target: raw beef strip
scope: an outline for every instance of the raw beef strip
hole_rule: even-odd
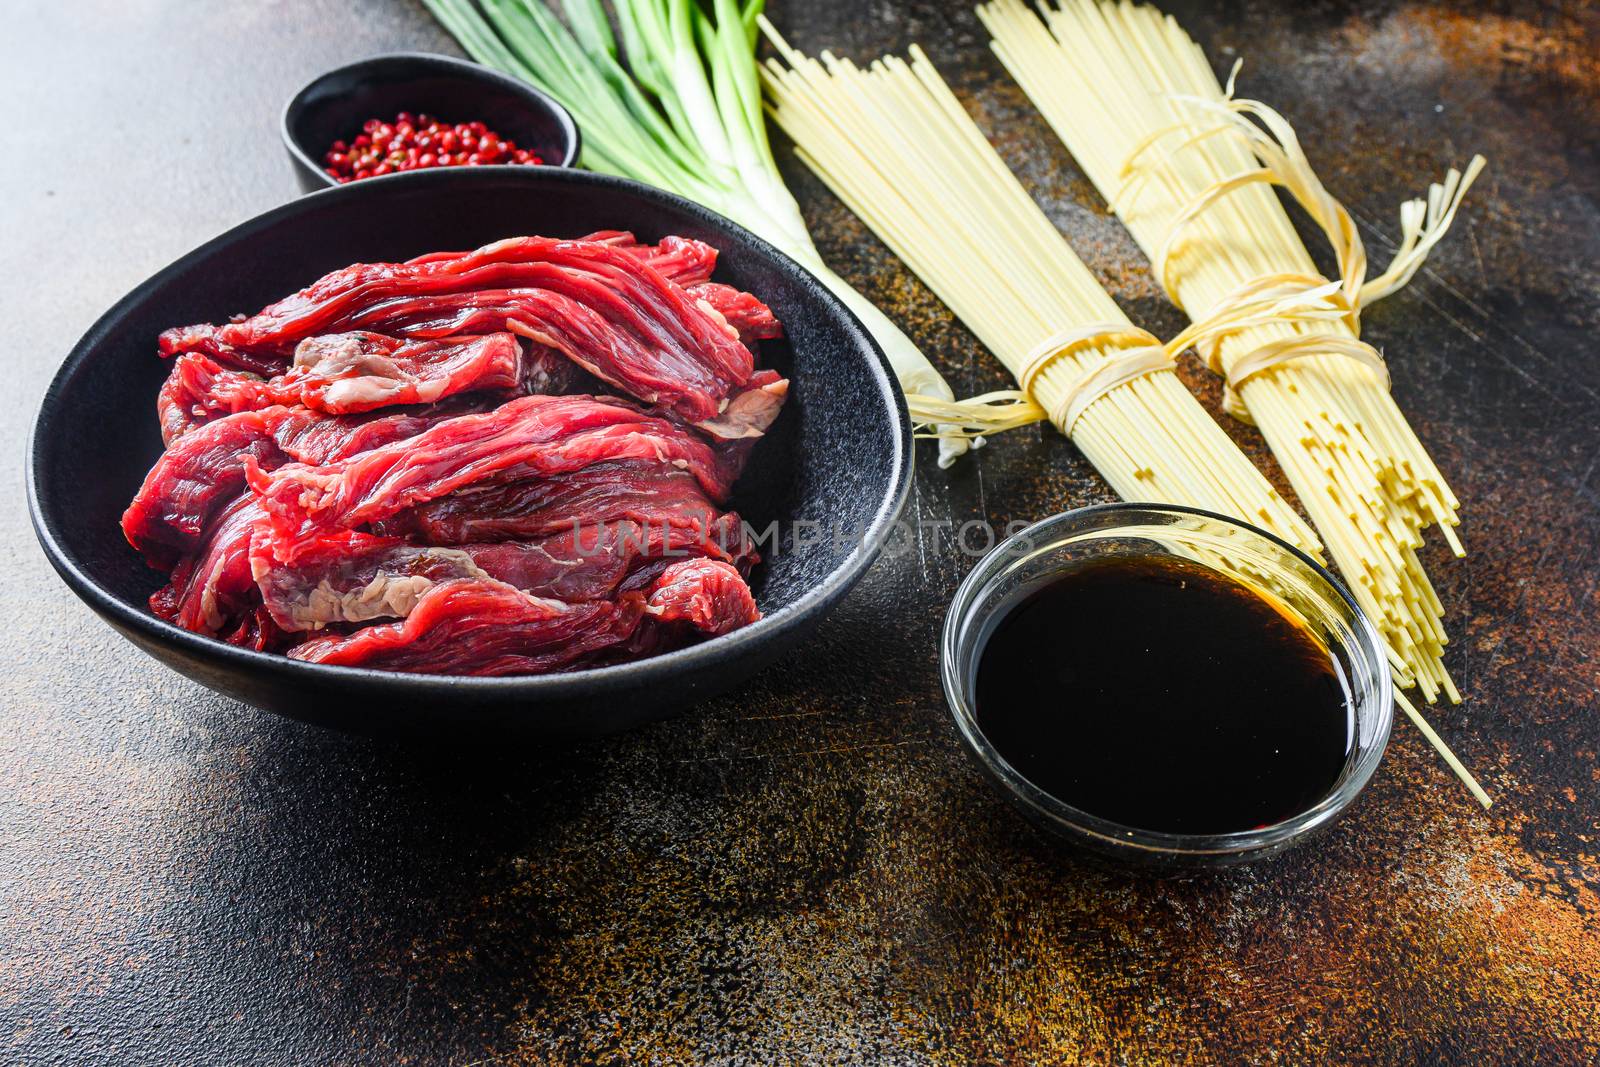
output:
[[[464,413],[478,410],[467,397],[422,411],[350,417],[325,416],[302,407],[275,406],[228,416],[181,435],[154,465],[121,520],[125,536],[155,567],[170,567],[178,555],[194,551],[211,516],[245,488],[245,462],[267,471],[292,460],[313,465],[335,462],[376,447],[397,442]]]
[[[587,372],[638,399],[661,407],[718,438],[758,436],[777,418],[784,393],[756,386],[757,377],[771,372],[748,370],[739,385],[717,381],[696,358],[641,341],[583,304],[545,290],[484,290],[467,293],[385,304],[354,318],[353,324],[365,329],[422,337],[506,328],[539,344],[558,350]],[[733,308],[741,323],[758,332],[764,331],[760,311]],[[736,421],[724,417],[729,407],[737,407],[747,415]],[[701,306],[705,314],[715,313],[709,305]],[[718,316],[731,332],[738,331]]]
[[[521,346],[509,332],[427,341],[407,341],[372,333],[354,332],[310,337],[297,345],[294,364],[287,374],[264,380],[236,372],[224,372],[196,402],[214,413],[225,414],[274,404],[299,405],[328,414],[352,414],[390,406],[431,403],[454,394],[477,390],[511,390],[519,385]]]
[[[720,635],[749,624],[760,618],[760,613],[744,579],[734,567],[723,561],[701,558],[681,561],[666,568],[649,595],[647,612],[661,623],[682,621],[707,634]]]
[[[689,558],[712,558],[733,564],[748,565],[748,557],[731,555],[727,548],[693,528],[656,523],[619,522],[600,525],[576,524],[566,531],[532,542],[503,542],[460,546],[476,565],[492,577],[532,593],[572,601],[610,598],[620,589],[636,586],[634,576],[657,565]]]
[[[726,456],[740,456],[735,468],[742,468],[744,455],[755,440],[763,436],[779,413],[787,395],[789,382],[773,370],[757,370],[743,389],[729,398],[720,414],[715,419],[697,423],[697,427],[731,446]]]
[[[607,245],[635,256],[670,280],[684,286],[708,281],[715,268],[718,252],[714,247],[695,239],[676,236],[665,237],[657,245],[641,244],[630,231],[603,230],[574,239],[580,242],[593,242]],[[407,260],[405,266],[442,263],[460,260],[476,254],[472,252],[436,252]],[[502,254],[509,254],[511,249],[503,247]]]
[[[270,350],[286,356],[303,337],[339,330],[338,321],[374,304],[489,289],[549,288],[600,309],[618,312],[616,321],[641,329],[645,335],[714,340],[706,323],[684,313],[681,288],[651,267],[646,259],[601,242],[530,237],[505,239],[464,254],[425,257],[406,263],[358,263],[331,273],[251,317],[214,328],[216,341],[250,351]],[[202,328],[188,327],[168,332],[179,343],[192,329],[204,333]]]
[[[599,661],[606,651],[631,642],[646,617],[660,625],[679,624],[707,634],[724,634],[761,617],[738,570],[720,561],[688,560],[668,566],[647,593],[623,593],[617,600],[573,604],[531,595],[501,582],[485,579],[461,579],[443,582],[426,591],[403,622],[368,626],[349,635],[316,638],[290,649],[289,656],[310,661],[402,671],[486,675],[545,673]]]
[[[281,373],[288,368],[290,354],[267,351],[257,352],[242,351],[221,341],[218,335],[220,327],[208,323],[168,329],[158,336],[158,353],[164,358],[191,352],[205,355],[224,367],[268,377]]]
[[[433,544],[535,539],[562,531],[579,515],[592,524],[623,521],[668,523],[706,529],[724,546],[742,545],[739,518],[714,506],[692,474],[661,461],[599,463],[553,478],[498,479],[458,491],[406,510],[375,526],[379,532],[412,537]]]
[[[231,644],[258,651],[283,652],[298,640],[298,635],[288,633],[279,628],[265,608],[258,606],[246,614],[231,631],[223,635],[223,639]]]
[[[232,416],[188,432],[156,462],[121,519],[127,541],[157,567],[170,566],[178,555],[195,551],[211,517],[244,489],[246,459],[266,468],[280,465],[286,458],[274,437],[275,428],[290,415],[289,409],[277,407]]]
[[[424,341],[408,341],[365,332],[309,337],[297,346],[294,365],[286,375],[264,383],[269,396],[280,403],[297,403],[328,414],[358,413],[386,406],[432,403],[450,395],[479,390],[511,390],[518,387],[521,371],[521,346],[512,334],[502,333]]]
[[[782,337],[782,329],[770,308],[751,294],[724,284],[711,282],[718,254],[713,246],[688,238],[669,236],[656,245],[639,244],[632,233],[624,231],[600,231],[581,240],[601,241],[638,257],[651,268],[685,289],[691,296],[704,301],[738,332],[742,342],[753,349],[757,341]]]
[[[251,567],[264,604],[277,625],[288,631],[319,629],[333,622],[363,623],[379,618],[406,618],[426,591],[442,581],[463,578],[490,578],[460,549],[410,545],[400,540],[346,529],[321,537],[291,565],[279,565],[272,557],[270,524],[262,523],[253,532],[249,552]]]
[[[681,565],[664,569],[672,572],[655,575],[652,580],[658,587],[651,596],[646,616],[626,642],[604,650],[586,664],[595,666],[632,661],[665,653],[691,642],[701,633],[724,633],[761,618],[744,582],[735,574],[730,577],[722,564],[702,569]]]
[[[402,264],[358,264],[333,273],[249,319],[217,327],[212,335],[197,327],[164,334],[163,351],[175,351],[192,336],[204,340],[208,352],[217,345],[283,355],[299,340],[320,333],[358,329],[435,338],[449,333],[512,329],[555,347],[595,375],[645,402],[670,406],[692,423],[708,423],[751,375],[752,352],[738,340],[738,333],[709,302],[698,300],[634,255],[603,243],[529,237],[509,239],[463,255]]]
[[[210,358],[195,352],[179,357],[157,401],[166,443],[194,426],[222,416],[277,405],[299,405],[327,414],[355,414],[381,407],[430,403],[451,395],[478,390],[513,390],[521,384],[521,346],[513,335],[505,333],[430,341],[406,341],[370,333],[349,333],[310,337],[297,347],[294,366],[283,375],[267,379],[221,367]]]
[[[332,417],[302,408],[273,407],[233,414],[182,435],[155,463],[121,520],[127,541],[155,566],[167,569],[179,555],[195,550],[211,517],[245,488],[245,459],[263,470],[272,470],[288,461],[325,464],[411,437],[458,416],[484,410],[482,402],[473,397],[454,397],[425,410]]]
[[[704,282],[686,287],[686,292],[692,297],[704,303],[738,333],[741,342],[752,349],[761,340],[778,338],[783,335],[782,328],[769,307],[750,294],[720,283]]]
[[[170,447],[178,439],[192,430],[213,420],[214,416],[197,403],[197,399],[205,395],[215,380],[230,372],[210,357],[200,352],[187,352],[177,358],[157,397],[157,414],[164,446]]]
[[[712,500],[727,499],[731,476],[711,447],[690,431],[620,403],[583,396],[529,396],[509,402],[492,412],[450,419],[406,441],[374,449],[338,463],[322,466],[290,465],[271,472],[251,463],[248,478],[275,524],[274,551],[280,562],[289,562],[320,533],[384,520],[411,506],[441,497],[510,469],[526,476],[552,477],[608,460],[652,459],[673,463],[693,473]]]
[[[632,233],[624,231],[603,231],[589,236],[583,240],[599,240],[638,257],[649,266],[673,282],[686,287],[708,282],[715,268],[718,256],[717,249],[703,242],[676,236],[665,237],[656,245],[640,244]]]
[[[463,415],[482,413],[498,405],[498,399],[478,396],[458,396],[424,408],[374,412],[361,415],[337,417],[317,414],[302,408],[289,409],[297,417],[285,420],[277,428],[275,436],[282,450],[296,462],[318,465],[339,461],[381,446],[411,438],[438,424]]]
[[[606,648],[628,640],[645,612],[645,598],[635,593],[616,602],[602,601],[573,604],[532,595],[489,578],[445,581],[426,591],[403,622],[367,626],[349,635],[314,638],[290,649],[287,655],[304,661],[399,671],[484,676],[545,673],[569,667]]]
[[[753,371],[748,350],[737,339],[737,331],[717,315],[715,328],[721,347],[743,353],[721,367],[704,358],[704,349],[693,345],[671,344],[659,338],[642,337],[588,304],[546,288],[477,290],[418,299],[396,300],[372,306],[345,320],[350,326],[415,337],[505,329],[557,350],[597,378],[644,402],[670,407],[690,423],[704,423],[714,419],[730,395],[737,392]],[[692,317],[710,323],[714,310],[683,294],[682,305],[695,309]]]
[[[208,635],[217,635],[261,602],[250,563],[251,533],[256,523],[264,518],[264,513],[247,493],[231,501],[216,517],[195,554],[181,559],[172,572],[168,584],[149,598],[153,614],[191,631]]]
[[[659,561],[661,569],[678,558],[705,555],[734,560],[722,547],[691,528],[622,522],[571,526],[566,531],[531,542],[508,542],[443,547],[411,544],[400,540],[350,530],[327,535],[290,565],[280,565],[272,558],[266,526],[258,527],[251,549],[252,570],[274,621],[286,631],[317,629],[332,623],[363,623],[380,618],[406,618],[427,589],[447,579],[492,578],[532,594],[573,602],[611,599],[634,573]]]

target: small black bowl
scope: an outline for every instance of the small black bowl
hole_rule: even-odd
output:
[[[178,671],[220,692],[289,716],[364,731],[404,728],[462,733],[497,724],[547,734],[603,734],[661,716],[738,683],[802,640],[867,569],[905,504],[912,462],[911,426],[904,401],[881,350],[853,315],[805,270],[746,230],[682,198],[629,181],[580,171],[532,167],[442,168],[345,185],[298,199],[231,230],[178,260],[116,303],[74,347],[46,393],[30,442],[28,489],[32,522],[48,558],[72,590],[133,643]],[[768,301],[787,330],[786,340],[762,343],[761,360],[791,379],[790,399],[773,429],[756,447],[732,503],[758,533],[779,525],[750,581],[765,618],[733,633],[651,659],[567,674],[498,678],[413,675],[313,664],[239,648],[171,626],[148,612],[147,598],[163,581],[126,543],[118,526],[121,513],[162,449],[153,402],[169,367],[154,351],[161,329],[255,310],[333,269],[358,261],[395,261],[431,251],[467,249],[520,233],[571,237],[603,228],[631,229],[643,240],[678,234],[706,240],[721,250],[717,276]],[[852,530],[853,537],[814,537],[816,531]]]
[[[580,131],[562,104],[528,84],[472,62],[429,53],[398,53],[374,57],[329,71],[309,83],[290,100],[282,116],[281,134],[303,191],[312,192],[338,183],[322,168],[322,158],[334,140],[350,140],[360,133],[364,122],[372,117],[391,121],[399,112],[426,113],[453,123],[480,121],[503,137],[537,153],[550,167],[573,167],[580,151]]]

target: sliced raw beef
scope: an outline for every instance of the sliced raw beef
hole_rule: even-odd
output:
[[[460,255],[423,257],[406,263],[359,263],[330,273],[299,292],[269,306],[253,317],[215,327],[215,340],[248,351],[272,351],[286,358],[304,337],[342,330],[341,321],[382,303],[484,290],[551,289],[583,302],[650,337],[707,338],[710,324],[685,315],[681,287],[650,266],[650,259],[595,241],[521,237],[506,239]],[[204,327],[189,327],[164,334],[177,351],[191,330],[204,336]],[[694,273],[694,281],[709,280]]]
[[[404,510],[374,527],[380,532],[411,537],[434,545],[536,539],[568,529],[576,516],[590,524],[625,521],[667,523],[710,531],[723,546],[740,544],[739,516],[719,510],[708,498],[693,475],[668,463],[651,460],[595,464],[558,477],[495,479]]]
[[[635,573],[658,563],[651,577],[676,559],[705,555],[744,564],[748,554],[735,555],[697,530],[662,523],[644,524],[622,522],[585,524],[574,519],[567,530],[535,541],[443,546],[420,545],[351,530],[330,534],[300,553],[292,565],[279,564],[272,555],[267,525],[258,526],[251,550],[252,567],[267,608],[277,625],[288,632],[318,629],[328,625],[407,617],[425,592],[434,585],[452,579],[495,579],[534,595],[574,602],[611,599]]]
[[[223,636],[227,643],[257,651],[284,652],[297,641],[298,635],[287,633],[278,627],[266,609],[258,606],[245,615],[234,628]]]
[[[216,636],[260,603],[261,598],[251,570],[250,547],[253,527],[266,516],[248,493],[231,501],[211,524],[195,555],[182,558],[174,569],[167,585],[151,596],[150,605],[154,614],[193,632]]]
[[[750,371],[738,386],[716,381],[701,367],[612,327],[605,318],[581,304],[551,292],[530,290],[483,291],[388,305],[360,322],[363,327],[416,336],[505,328],[538,344],[560,352],[589,374],[649,404],[656,405],[711,435],[726,439],[760,435],[775,420],[784,398],[787,383],[770,371]],[[744,308],[733,310],[750,330],[761,332],[760,312]],[[747,413],[736,421],[725,416],[730,407]],[[771,375],[779,387],[774,389],[770,381],[756,382],[759,375]]]
[[[579,242],[591,242],[605,244],[635,256],[670,280],[684,286],[708,281],[715,268],[718,256],[717,250],[704,242],[679,236],[667,236],[654,245],[640,243],[631,231],[602,230],[574,239]],[[477,251],[432,253],[407,260],[405,266],[448,263],[481,254]],[[488,246],[503,255],[513,255],[516,247],[503,242],[498,246]]]
[[[328,534],[303,551],[293,566],[279,564],[272,556],[270,524],[263,523],[254,531],[249,552],[252,570],[266,609],[280,627],[291,632],[319,629],[333,623],[364,623],[375,619],[407,617],[423,594],[437,583],[457,578],[490,578],[460,549],[412,545],[403,541],[350,530]]]
[[[267,377],[281,373],[288,369],[291,353],[279,353],[270,351],[252,352],[243,351],[221,341],[218,335],[221,328],[207,323],[168,329],[158,337],[158,353],[165,358],[191,352],[208,356],[221,366]]]
[[[722,454],[729,457],[738,456],[736,467],[742,467],[745,450],[765,433],[777,416],[786,398],[789,382],[774,371],[761,369],[753,374],[743,389],[728,400],[723,410],[715,419],[697,424],[697,428],[709,433],[731,447]]]
[[[574,604],[535,596],[489,578],[445,581],[427,590],[403,622],[367,626],[349,635],[314,638],[290,649],[288,656],[311,662],[408,672],[487,676],[546,673],[566,668],[629,638],[645,613],[645,597],[635,593],[618,600]]]
[[[296,403],[330,414],[357,413],[388,406],[431,403],[455,394],[478,390],[510,390],[518,387],[521,371],[521,346],[510,333],[500,333],[425,341],[409,341],[368,333],[356,332],[309,337],[297,346],[293,367],[285,376],[263,383],[269,395],[279,403]]]
[[[592,661],[593,665],[628,661],[658,655],[680,647],[710,633],[726,633],[760,619],[760,613],[740,575],[729,573],[724,564],[700,565],[712,561],[693,561],[662,568],[662,572],[649,576],[653,588],[646,616],[626,642],[603,651]]]
[[[637,257],[668,280],[684,288],[690,296],[702,301],[738,332],[742,342],[753,349],[757,341],[782,337],[782,328],[770,308],[751,294],[711,280],[718,254],[715,248],[701,241],[675,236],[664,237],[657,245],[640,244],[632,233],[624,231],[600,231],[579,240],[601,242]]]
[[[647,612],[661,623],[684,622],[707,634],[722,634],[752,623],[761,617],[746,582],[735,568],[724,562],[708,559],[693,559],[671,564],[659,577],[649,595]]]
[[[460,393],[482,390],[512,391],[522,382],[521,347],[514,335],[503,333],[428,341],[406,341],[377,334],[358,332],[310,337],[297,347],[294,364],[287,373],[268,379],[223,367],[204,354],[190,352],[178,358],[157,402],[165,440],[169,444],[191,428],[220,417],[276,405],[301,406],[326,414],[356,414],[382,407],[429,403]]]
[[[286,357],[301,339],[323,333],[362,330],[424,338],[510,329],[557,349],[594,375],[645,402],[671,408],[688,421],[711,427],[722,408],[747,382],[753,370],[752,354],[711,300],[699,299],[649,266],[644,258],[602,242],[527,237],[502,241],[471,253],[396,264],[358,264],[333,273],[248,319],[214,328],[188,327],[163,334],[162,352],[201,351],[220,359],[223,348]]]
[[[470,578],[445,581],[428,588],[402,622],[368,626],[350,635],[315,638],[289,650],[289,656],[303,660],[401,671],[485,675],[541,673],[577,666],[631,639],[646,616],[663,625],[677,623],[707,634],[725,633],[756,620],[760,615],[741,576],[734,567],[718,561],[688,560],[668,566],[646,593],[625,592],[615,601],[572,603],[535,596],[493,579]]]
[[[233,416],[201,427],[186,434],[156,462],[121,519],[127,541],[156,566],[171,566],[177,556],[197,549],[210,518],[245,488],[245,462],[252,459],[262,468],[276,467],[287,459],[273,434],[292,415],[289,409],[276,407]]]
[[[274,521],[274,550],[281,562],[290,562],[321,533],[373,523],[510,470],[521,476],[552,477],[602,462],[631,459],[667,461],[693,473],[712,500],[726,499],[731,483],[730,474],[709,444],[684,428],[620,403],[583,396],[531,396],[508,402],[493,412],[450,419],[404,442],[377,448],[344,461],[319,467],[295,464],[270,472],[248,461],[250,483]]]
[[[736,331],[742,343],[752,348],[761,340],[774,339],[783,336],[782,327],[769,307],[750,294],[720,283],[706,282],[690,286],[685,290],[689,295],[705,305]]]
[[[317,414],[302,408],[292,408],[295,418],[285,420],[278,426],[275,436],[282,450],[295,462],[319,465],[338,461],[386,445],[411,438],[452,418],[492,410],[497,406],[497,400],[476,396],[460,396],[425,407],[373,412],[362,415],[337,417]]]
[[[711,281],[718,251],[697,240],[670,236],[650,246],[619,230],[570,241],[528,237],[396,263],[358,264],[330,274],[254,316],[169,330],[158,339],[161,355],[176,357],[156,404],[165,449],[122,518],[125,537],[170,580],[150,598],[151,611],[179,626],[246,648],[320,662],[402,671],[494,675],[579,669],[638,659],[749,624],[761,616],[743,576],[760,560],[739,516],[723,506],[750,450],[782,409],[789,382],[754,363],[755,346],[782,333],[770,309],[751,294]]]
[[[249,559],[253,528],[267,518],[253,494],[232,495],[205,524],[204,532],[192,554],[177,559],[168,584],[151,597],[153,613],[196,632],[219,636],[244,621],[250,633],[235,634],[227,639],[257,647],[282,631],[247,617],[262,602]],[[331,462],[382,444],[403,440],[456,413],[440,405],[427,414],[398,414],[378,418],[330,418],[299,409],[283,409],[281,414],[266,420],[269,439],[284,452],[281,461]],[[163,558],[173,548],[158,543],[145,545],[147,554]],[[238,469],[239,485],[242,489],[243,471]],[[157,527],[158,533],[170,533],[170,529]]]
[[[275,406],[228,416],[183,434],[157,461],[121,520],[125,536],[154,566],[169,567],[177,555],[195,550],[211,517],[245,488],[245,463],[267,471],[289,462],[326,464],[419,434],[435,425],[476,409],[466,400],[421,410],[342,418],[324,415],[302,407]]]
[[[656,245],[640,244],[630,231],[599,231],[580,240],[599,241],[637,257],[669,280],[686,287],[709,281],[716,265],[718,254],[716,249],[702,241],[676,236],[667,236]]]
[[[213,420],[214,416],[197,403],[197,399],[206,395],[214,381],[226,374],[243,372],[229,371],[209,356],[199,352],[189,352],[177,357],[157,397],[157,414],[164,445],[170,448],[176,440],[192,430]]]

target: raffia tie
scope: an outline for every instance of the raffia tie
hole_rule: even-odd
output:
[[[1342,356],[1368,367],[1385,390],[1390,389],[1390,374],[1382,353],[1358,337],[1312,329],[1268,342],[1249,351],[1225,366],[1221,356],[1223,341],[1241,331],[1274,323],[1295,323],[1305,327],[1342,320],[1354,334],[1359,328],[1359,313],[1344,299],[1341,285],[1316,275],[1285,273],[1256,278],[1225,295],[1216,305],[1168,343],[1175,353],[1192,345],[1206,366],[1225,380],[1224,409],[1237,420],[1253,422],[1240,394],[1245,383],[1288,362],[1308,356]]]
[[[1168,346],[1163,346],[1153,334],[1127,323],[1097,323],[1064,329],[1043,340],[1028,353],[1016,377],[1024,395],[1034,396],[1038,376],[1058,358],[1087,346],[1117,345],[1118,349],[1108,360],[1094,370],[1080,376],[1047,413],[1051,421],[1070,438],[1078,420],[1093,403],[1118,387],[1155,372],[1173,369],[1173,359]]]
[[[1235,417],[1251,421],[1238,392],[1245,383],[1292,360],[1315,355],[1342,356],[1371,368],[1386,390],[1391,379],[1381,352],[1359,338],[1361,310],[1407,284],[1452,223],[1461,200],[1486,163],[1476,154],[1463,173],[1451,168],[1442,183],[1431,184],[1427,198],[1406,201],[1401,207],[1402,241],[1384,274],[1367,280],[1368,256],[1352,216],[1317,178],[1288,120],[1260,101],[1233,99],[1237,63],[1220,101],[1180,95],[1172,98],[1219,120],[1207,128],[1188,120],[1152,134],[1135,147],[1123,167],[1124,185],[1116,199],[1119,212],[1156,165],[1214,135],[1232,133],[1242,137],[1261,166],[1216,181],[1198,194],[1177,215],[1153,263],[1166,293],[1181,307],[1172,264],[1186,226],[1216,201],[1247,184],[1283,186],[1322,229],[1335,253],[1340,275],[1336,282],[1320,276],[1287,271],[1251,279],[1227,294],[1170,343],[1174,352],[1193,344],[1211,369],[1227,382],[1226,407]],[[1219,355],[1222,342],[1231,335],[1273,322],[1308,326],[1307,332],[1275,340],[1239,356],[1225,372]],[[1149,162],[1140,159],[1172,132],[1184,134],[1182,143]],[[1314,326],[1342,321],[1351,336],[1316,330]]]

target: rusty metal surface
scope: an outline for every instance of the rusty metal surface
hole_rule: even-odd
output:
[[[567,750],[473,752],[345,738],[252,712],[170,675],[110,633],[52,577],[25,524],[19,456],[38,395],[72,340],[129,286],[206,237],[293,194],[274,128],[281,100],[316,71],[378,50],[449,47],[418,6],[407,4],[12,4],[0,147],[8,404],[2,410],[0,660],[0,1062],[224,1062],[1591,1063],[1600,1057],[1600,610],[1599,214],[1600,18],[1587,6],[1190,3],[1176,9],[1218,62],[1245,55],[1244,89],[1281,106],[1379,250],[1396,234],[1395,204],[1448,164],[1483,150],[1492,168],[1423,278],[1367,315],[1368,336],[1390,352],[1400,401],[1465,503],[1468,559],[1427,553],[1455,638],[1448,660],[1468,699],[1432,717],[1500,803],[1482,813],[1404,723],[1377,778],[1349,817],[1318,842],[1271,865],[1168,882],[1090,867],[1034,835],[988,791],[960,754],[935,683],[935,632],[966,561],[931,547],[879,565],[808,647],[742,690],[666,725]],[[1166,336],[1179,326],[1135,248],[989,55],[966,4],[774,0],[774,18],[799,46],[865,56],[920,40],[976,111],[1009,160],[1134,319]],[[1110,495],[1066,441],[1023,430],[947,474],[923,462],[911,514],[925,522],[1028,519]],[[825,254],[911,330],[965,391],[1001,386],[996,365],[813,179],[789,169]],[[1228,424],[1253,457],[1267,459],[1253,431]],[[1187,377],[1215,408],[1215,388],[1190,367]]]

